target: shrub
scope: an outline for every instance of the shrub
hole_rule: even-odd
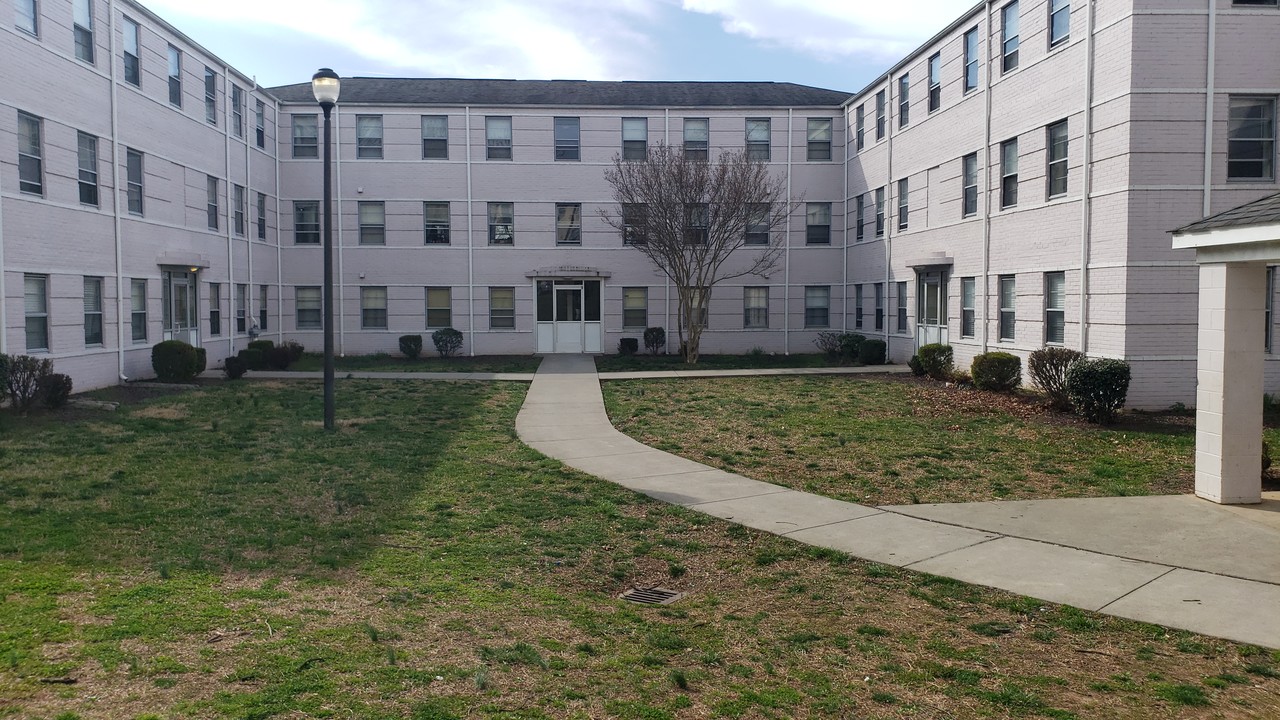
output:
[[[829,357],[833,358],[837,358],[841,353],[840,334],[833,332],[819,332],[814,342],[818,349]]]
[[[159,382],[177,383],[188,382],[194,378],[198,372],[199,358],[195,348],[187,343],[177,340],[167,340],[156,344],[152,349],[152,366]]]
[[[863,340],[859,345],[859,349],[857,357],[859,362],[864,365],[883,365],[886,359],[887,346],[884,340]]]
[[[1130,365],[1122,360],[1108,359],[1082,359],[1072,364],[1067,370],[1065,383],[1068,396],[1075,410],[1088,420],[1100,424],[1108,424],[1113,421],[1116,413],[1124,405],[1131,376]]]
[[[287,370],[290,365],[293,361],[293,355],[289,348],[282,345],[272,347],[267,349],[264,354],[264,361],[265,367],[273,370],[282,371]]]
[[[247,349],[256,349],[262,351],[265,357],[266,352],[275,346],[273,341],[263,339],[265,340],[251,340],[247,345]]]
[[[418,359],[421,354],[423,343],[423,339],[421,335],[405,335],[399,337],[399,348],[401,353],[407,358],[413,360]]]
[[[851,333],[821,332],[815,340],[815,345],[830,358],[846,361],[857,361],[860,357],[860,348],[866,340],[865,336],[858,334]]]
[[[280,346],[288,349],[291,364],[296,362],[301,359],[305,351],[305,349],[303,345],[294,341],[286,341]]]
[[[52,373],[52,360],[22,355],[8,357],[7,368],[8,372],[6,388],[14,408],[25,414],[39,397],[39,390],[42,379]]]
[[[246,362],[240,356],[230,356],[225,359],[223,371],[227,378],[231,380],[239,379],[245,374],[248,369]]]
[[[620,338],[618,346],[618,355],[626,357],[637,354],[639,347],[639,340],[636,338]]]
[[[645,329],[643,336],[643,341],[646,349],[651,354],[656,355],[665,347],[666,341],[666,334],[664,328],[660,327],[650,327]]]
[[[266,358],[265,354],[261,349],[255,348],[246,348],[238,353],[237,357],[243,362],[247,370],[262,370],[266,368]]]
[[[908,362],[908,366],[914,375],[918,377],[924,376],[926,372],[918,354],[911,357]]]
[[[39,378],[37,382],[37,392],[43,404],[50,409],[57,409],[66,405],[72,392],[73,386],[72,380],[68,375],[57,373],[52,373]]]
[[[4,354],[0,354],[0,394],[4,394],[7,393],[7,387],[9,372],[9,366],[11,359],[9,355]]]
[[[436,331],[432,334],[432,341],[439,355],[446,358],[451,357],[459,352],[463,344],[463,337],[462,333],[452,328],[444,328]]]
[[[861,350],[867,340],[864,335],[852,333],[842,333],[839,339],[841,356],[849,361],[860,360],[861,356]]]
[[[1027,368],[1028,374],[1032,382],[1045,392],[1052,406],[1059,410],[1070,410],[1072,405],[1066,389],[1066,375],[1069,368],[1075,362],[1084,358],[1082,353],[1067,348],[1051,347],[1034,351],[1028,356]]]
[[[207,350],[202,347],[196,347],[196,375],[203,373],[207,368]]]
[[[949,380],[953,369],[953,350],[950,345],[934,343],[921,346],[918,351],[919,361],[926,375],[935,380]]]
[[[1011,391],[1018,387],[1021,381],[1021,360],[1018,356],[1004,352],[988,352],[977,356],[972,360],[971,369],[973,383],[978,389],[1005,392]]]

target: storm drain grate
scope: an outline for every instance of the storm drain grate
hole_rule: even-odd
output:
[[[640,604],[669,605],[683,598],[686,594],[672,590],[658,587],[650,587],[648,588],[632,588],[623,593],[620,597],[625,600]]]

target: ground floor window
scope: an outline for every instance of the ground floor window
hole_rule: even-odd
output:
[[[84,312],[84,337],[86,346],[100,346],[104,344],[103,312],[103,277],[85,277],[83,290]]]
[[[897,331],[904,333],[908,331],[908,307],[907,286],[907,282],[896,282],[897,309]]]
[[[1016,292],[1016,281],[1014,275],[999,276],[999,341],[1011,341],[1015,339],[1016,323],[1016,312],[1015,308]]]
[[[451,316],[451,289],[447,287],[429,287],[425,289],[426,311],[426,324],[428,329],[452,327]]]
[[[768,328],[769,305],[769,287],[746,287],[744,291],[744,328],[751,329],[763,329]]]
[[[1065,341],[1065,272],[1051,272],[1045,274],[1045,344],[1062,345]]]
[[[830,286],[806,286],[805,291],[805,328],[829,328]]]
[[[236,333],[244,333],[247,331],[247,322],[248,284],[236,284],[235,311]]]
[[[884,283],[874,283],[875,321],[875,330],[884,330]]]
[[[648,305],[647,288],[641,287],[623,288],[623,328],[647,328],[647,309]]]
[[[24,307],[26,346],[27,351],[49,351],[48,285],[48,275],[24,275]]]
[[[862,329],[863,325],[863,285],[859,284],[854,286],[855,298],[855,310],[854,315],[855,325],[855,329]]]
[[[489,292],[489,317],[491,329],[515,329],[514,287],[490,287]]]
[[[971,338],[975,336],[976,318],[976,279],[972,277],[962,277],[961,282],[961,338]]]
[[[295,320],[297,329],[301,330],[308,329],[322,329],[322,296],[320,287],[296,287],[295,292],[296,316]]]
[[[209,283],[209,314],[210,336],[221,336],[221,283]]]
[[[387,329],[388,325],[387,314],[387,287],[361,287],[361,324],[363,329]]]
[[[131,335],[133,343],[147,343],[147,281],[143,279],[131,279]]]
[[[268,327],[269,286],[265,285],[260,285],[259,290],[259,309],[258,307],[259,320],[258,324],[261,331],[266,331]]]

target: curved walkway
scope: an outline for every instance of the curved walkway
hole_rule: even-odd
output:
[[[1280,649],[1280,500],[1274,493],[1261,506],[1224,508],[1191,497],[1175,496],[869,507],[793,490],[729,473],[643,445],[614,429],[607,416],[593,359],[587,356],[548,356],[542,361],[516,422],[521,441],[566,465],[664,501],[812,545],[839,550],[866,559],[1004,589],[1053,602]],[[733,374],[781,374],[745,371]]]

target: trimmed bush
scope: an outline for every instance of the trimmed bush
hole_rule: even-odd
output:
[[[1109,424],[1114,420],[1116,413],[1124,406],[1131,375],[1130,365],[1122,360],[1108,359],[1083,359],[1072,364],[1067,371],[1065,383],[1068,395],[1075,410],[1088,421],[1100,424]]]
[[[819,332],[814,342],[818,349],[832,359],[840,357],[841,352],[840,334],[832,332]]]
[[[867,338],[861,334],[851,333],[842,333],[839,339],[840,345],[840,349],[842,357],[851,361],[861,361],[861,352],[865,342],[867,342]],[[881,363],[863,363],[866,364],[883,364]]]
[[[0,354],[0,394],[7,394],[7,388],[9,373],[9,367],[11,359],[9,355],[5,354]]]
[[[1008,392],[1017,388],[1021,382],[1021,360],[1018,356],[1004,352],[989,352],[975,356],[970,367],[974,385],[979,389],[1001,392]]]
[[[907,363],[914,376],[920,377],[924,376],[926,373],[925,369],[920,359],[919,355],[913,355]]]
[[[196,348],[182,341],[176,340],[166,340],[153,346],[151,359],[153,369],[159,381],[169,383],[182,383],[189,382],[198,374],[199,358]]]
[[[815,345],[831,359],[852,362],[860,360],[860,348],[867,338],[863,335],[851,333],[820,332],[815,340]]]
[[[664,328],[660,327],[650,327],[645,329],[643,336],[643,341],[646,349],[651,355],[656,355],[665,347],[666,341],[666,334]]]
[[[52,360],[22,355],[8,356],[6,388],[14,408],[25,414],[39,397],[39,390],[42,379],[52,373]]]
[[[266,358],[265,354],[261,349],[255,348],[246,348],[238,353],[237,357],[243,362],[247,370],[262,370],[266,369]]]
[[[636,338],[620,338],[618,346],[618,355],[626,357],[633,356],[638,353],[639,345],[639,340]]]
[[[432,342],[440,356],[445,358],[452,357],[460,351],[463,345],[463,337],[462,333],[453,328],[443,328],[432,333]]]
[[[301,359],[305,351],[305,349],[303,345],[294,341],[286,341],[280,346],[288,349],[290,358],[290,364],[294,363]]]
[[[1032,382],[1045,392],[1051,404],[1055,409],[1067,411],[1072,409],[1072,404],[1066,389],[1066,374],[1072,364],[1084,358],[1083,354],[1075,350],[1057,347],[1050,347],[1034,351],[1028,356],[1027,368],[1028,374]]]
[[[245,374],[248,369],[246,362],[238,356],[232,356],[225,359],[223,371],[226,377],[231,380],[239,379]]]
[[[421,354],[423,345],[423,339],[421,335],[406,335],[400,336],[398,342],[400,351],[405,357],[411,360],[418,359]]]
[[[926,375],[935,380],[949,380],[954,368],[953,357],[953,350],[950,345],[934,343],[921,346],[918,351],[919,361]]]
[[[884,340],[864,340],[859,343],[859,348],[857,357],[859,362],[864,365],[881,365],[885,363],[887,351],[887,345]]]
[[[202,347],[196,347],[196,376],[206,371],[207,367],[207,350]]]
[[[267,351],[274,347],[274,342],[270,340],[251,340],[247,345],[247,349],[256,349],[262,351],[265,357],[266,351]]]
[[[52,373],[37,379],[38,394],[42,403],[49,409],[57,409],[66,405],[73,390],[73,381],[68,375],[57,373]]]
[[[264,362],[266,367],[272,370],[282,371],[287,370],[293,361],[293,355],[289,348],[282,345],[269,348],[264,352]]]

